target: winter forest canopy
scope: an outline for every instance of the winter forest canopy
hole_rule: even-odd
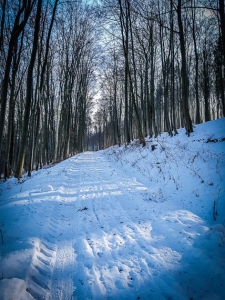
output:
[[[156,136],[165,131],[171,136],[176,135],[179,127],[186,127],[187,139],[193,130],[193,125],[225,116],[225,15],[224,0],[101,0],[97,1],[67,0],[0,0],[0,171],[4,178],[14,175],[20,179],[24,170],[30,174],[32,170],[42,168],[43,165],[58,162],[84,150],[96,150],[138,139],[145,146],[145,136]]]

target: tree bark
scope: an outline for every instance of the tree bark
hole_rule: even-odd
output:
[[[181,59],[181,71],[182,91],[182,99],[184,119],[184,123],[186,131],[186,134],[189,136],[192,131],[193,133],[193,129],[191,120],[189,112],[189,81],[187,69],[186,52],[184,34],[182,19],[182,15],[181,10],[182,0],[178,0],[177,11],[178,22],[179,32],[180,45]]]
[[[192,12],[192,32],[194,45],[195,61],[195,86],[196,104],[196,121],[195,119],[196,124],[199,124],[200,122],[200,110],[199,91],[199,56],[197,48],[196,35],[196,24],[195,26],[196,21],[195,14],[195,10],[193,7]],[[193,5],[194,7],[195,5],[195,0],[194,0]]]
[[[11,65],[12,60],[15,47],[15,44],[19,36],[24,29],[25,26],[30,15],[35,0],[32,2],[29,0],[28,1],[24,0],[22,6],[18,12],[15,19],[14,24],[10,38],[8,51],[4,76],[2,85],[1,100],[0,124],[0,154],[2,149],[2,144],[4,129],[5,121],[6,107],[7,103],[8,89],[10,75]],[[22,14],[24,14],[24,20],[19,23],[20,19]]]
[[[223,63],[223,78],[222,87],[221,91],[222,97],[221,96],[222,102],[223,116],[225,116],[225,97],[224,93],[225,89],[225,7],[224,0],[219,0],[219,11],[221,26],[221,33],[222,45]]]
[[[140,143],[144,146],[146,145],[144,137],[142,131],[140,119],[137,106],[134,92],[133,85],[130,68],[129,66],[128,51],[128,42],[129,18],[130,9],[129,4],[129,0],[126,0],[127,7],[126,16],[126,27],[125,25],[123,17],[124,12],[123,11],[121,0],[118,0],[120,8],[120,20],[122,37],[123,45],[123,49],[125,60],[125,64],[128,75],[130,87],[132,104],[133,104],[136,118],[137,120],[137,124],[139,137]],[[124,32],[124,28],[126,28],[126,37],[125,39]]]
[[[3,46],[4,37],[3,33],[4,33],[5,20],[6,0],[4,0],[2,4],[2,14],[1,23],[0,38],[0,52]]]
[[[22,174],[25,157],[25,152],[27,143],[28,135],[28,131],[30,112],[31,103],[32,99],[33,85],[33,72],[36,56],[38,45],[38,39],[40,27],[40,23],[42,7],[42,0],[38,0],[37,10],[35,22],[33,45],[30,62],[29,65],[27,75],[27,82],[26,101],[25,108],[23,125],[21,141],[16,170],[15,177],[19,179],[20,178],[22,177]]]

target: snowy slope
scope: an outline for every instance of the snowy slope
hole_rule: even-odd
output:
[[[179,130],[179,135],[171,138],[164,134],[156,139],[148,139],[146,148],[141,148],[135,140],[130,146],[114,147],[94,153],[88,152],[77,155],[53,167],[32,173],[32,179],[22,180],[18,185],[14,178],[0,185],[1,194],[0,199],[0,248],[0,299],[53,299],[200,299],[219,300],[225,299],[225,188],[225,118],[196,126],[194,133],[188,139],[183,129]]]

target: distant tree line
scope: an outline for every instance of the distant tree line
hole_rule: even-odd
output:
[[[101,60],[101,96],[99,102],[99,109],[95,114],[94,124],[96,128],[89,137],[89,149],[100,149],[114,144],[129,143],[131,139],[139,138],[140,142],[145,145],[144,136],[156,136],[160,133],[166,131],[171,136],[176,135],[178,128],[185,127],[188,137],[193,130],[193,124],[196,124],[225,116],[225,13],[223,0],[122,0],[103,0],[101,7],[101,24],[104,40],[101,45],[105,50]]]

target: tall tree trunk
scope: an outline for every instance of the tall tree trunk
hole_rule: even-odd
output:
[[[205,48],[203,51],[203,82],[204,82],[203,86],[203,91],[205,103],[205,121],[210,121],[210,89],[209,74],[208,59],[207,55],[208,57],[206,46],[206,41],[205,44]]]
[[[125,137],[126,143],[130,144],[130,137],[128,115],[128,68],[126,60],[126,57],[125,60],[125,92],[124,90],[125,96],[124,94],[125,100],[125,114],[124,119],[125,133]],[[125,51],[128,51],[128,42],[129,34],[128,25],[129,27],[128,21],[128,17],[126,13],[125,21],[127,22],[124,22],[123,10],[121,0],[118,0],[118,1],[120,8],[120,23],[123,41],[123,49],[125,49]],[[124,31],[125,29],[125,33],[124,35]]]
[[[223,116],[225,116],[225,80],[225,7],[224,0],[219,0],[219,10],[221,30],[222,49],[223,59],[223,81],[221,87],[221,96],[222,102]]]
[[[37,10],[35,22],[33,45],[30,62],[28,69],[27,76],[27,83],[26,100],[23,125],[22,132],[22,134],[18,159],[15,176],[16,178],[20,178],[22,177],[22,173],[25,157],[25,152],[27,141],[28,135],[28,131],[30,112],[31,103],[32,99],[33,85],[33,70],[35,62],[38,45],[38,40],[40,25],[41,14],[42,8],[42,0],[38,0]]]
[[[13,152],[12,148],[13,146],[14,127],[13,125],[14,121],[15,105],[15,95],[16,75],[20,58],[21,49],[20,47],[20,52],[18,56],[18,61],[17,58],[17,54],[16,56],[17,48],[17,41],[15,44],[15,48],[13,62],[12,78],[10,96],[9,107],[8,120],[7,137],[5,149],[6,154],[5,169],[5,178],[7,178],[11,175],[12,167],[12,156],[11,156]],[[23,38],[22,36],[22,40],[23,42]]]
[[[123,49],[125,60],[125,65],[127,70],[129,81],[131,94],[131,98],[135,113],[137,124],[139,137],[140,143],[144,146],[146,145],[145,140],[142,132],[141,123],[139,115],[136,101],[134,92],[133,85],[130,68],[129,66],[128,51],[128,42],[129,20],[130,8],[129,4],[129,0],[126,0],[126,26],[123,18],[124,12],[122,6],[121,0],[118,0],[120,8],[120,17],[121,31],[122,35]],[[124,32],[124,27],[126,30],[126,37],[125,39]]]
[[[195,119],[196,124],[199,124],[200,122],[200,109],[199,90],[199,57],[197,48],[196,35],[196,23],[195,10],[193,7],[192,12],[192,32],[194,45],[195,59],[195,87],[196,105],[196,121]],[[195,7],[195,0],[192,0],[193,2],[192,6]]]
[[[9,80],[10,76],[11,64],[15,47],[15,43],[16,43],[19,36],[23,30],[26,24],[29,17],[35,0],[34,0],[32,4],[31,0],[26,1],[24,0],[22,6],[18,12],[16,16],[14,24],[10,38],[8,52],[6,62],[5,71],[2,84],[1,99],[0,123],[0,154],[2,149],[2,144],[4,129],[7,100],[8,92]],[[20,19],[23,14],[24,16],[24,20],[19,23]]]
[[[174,48],[174,25],[173,6],[173,0],[171,0],[170,3],[170,26],[171,30],[170,35],[170,48],[171,56],[170,73],[171,97],[171,128],[174,133],[174,135],[178,134],[176,124],[176,118],[175,95],[175,70],[174,63],[175,59]]]
[[[164,112],[164,125],[163,129],[168,132],[169,135],[172,136],[172,131],[171,126],[170,117],[169,102],[168,104],[169,98],[168,100],[169,92],[169,69],[170,53],[171,48],[170,50],[169,48],[169,54],[166,54],[164,42],[163,29],[161,25],[160,28],[160,38],[161,54],[162,68],[163,84]]]
[[[155,90],[155,81],[154,83],[155,77],[155,58],[154,39],[154,35],[153,37],[154,27],[153,29],[154,24],[152,23],[150,26],[150,64],[151,70],[150,77],[151,75],[150,82],[150,95],[151,111],[151,115],[152,123],[154,131],[155,137],[159,136],[158,135],[158,129],[156,124],[155,113],[155,98],[154,94]]]
[[[1,6],[3,7],[1,7],[2,13],[1,23],[0,36],[0,52],[3,46],[4,36],[3,32],[4,33],[5,20],[6,4],[6,0],[3,0],[3,2]]]
[[[193,129],[191,120],[189,112],[189,81],[187,68],[186,53],[185,43],[183,26],[182,19],[182,15],[181,10],[182,0],[178,0],[177,11],[178,22],[179,32],[180,45],[181,59],[181,71],[182,91],[182,102],[183,106],[184,122],[187,136],[188,134],[188,137],[192,131],[193,133]]]

